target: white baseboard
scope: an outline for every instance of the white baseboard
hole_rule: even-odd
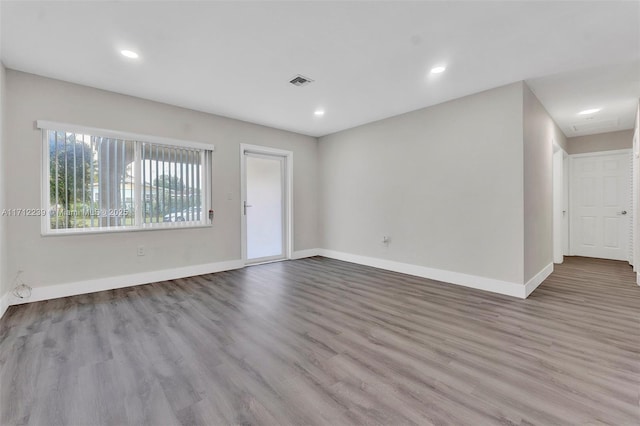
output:
[[[1,296],[0,299],[0,319],[4,315],[9,306],[9,300],[10,292],[6,294]]]
[[[550,263],[537,274],[532,278],[525,284],[525,298],[529,296],[554,270],[554,264]]]
[[[640,272],[639,272],[636,274],[637,278],[637,283],[640,287]]]
[[[20,299],[9,293],[1,298],[2,306],[16,305],[70,296],[139,285],[218,272],[242,268],[245,264],[240,260],[227,261],[176,268],[103,278],[33,288],[31,296],[27,299]]]
[[[455,272],[388,260],[364,256],[324,249],[319,249],[317,253],[321,256],[378,268],[448,283],[492,292],[524,299],[527,295],[525,285],[514,282],[505,281]]]
[[[19,299],[9,292],[0,298],[0,319],[4,314],[9,306],[71,296],[127,287],[236,269],[244,267],[244,262],[240,260],[227,261],[132,274],[74,282],[34,288],[31,295],[28,299]],[[292,259],[298,259],[315,256],[321,256],[435,280],[516,297],[524,299],[548,277],[553,271],[553,264],[548,265],[525,285],[483,277],[376,258],[357,255],[325,249],[310,249],[293,252]],[[640,273],[637,279],[640,286]]]
[[[291,256],[292,261],[293,260],[310,257],[317,256],[318,256],[319,250],[320,249],[305,249],[307,250],[294,251]]]

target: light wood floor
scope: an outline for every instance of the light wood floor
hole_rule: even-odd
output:
[[[629,266],[621,262],[570,258],[526,301],[318,257],[13,307],[0,320],[0,424],[5,425],[98,425],[349,424],[445,424],[468,425],[515,424],[529,425],[588,424],[636,425],[640,423],[640,292]]]

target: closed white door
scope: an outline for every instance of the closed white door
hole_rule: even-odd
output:
[[[258,263],[285,259],[290,257],[291,237],[291,179],[292,152],[265,147],[241,144],[242,218],[242,252],[243,258],[247,264]]]
[[[573,255],[619,260],[630,260],[628,247],[630,236],[629,231],[630,185],[630,151],[611,153],[604,153],[572,156],[571,161],[571,230],[571,251]]]
[[[246,153],[246,193],[245,212],[247,236],[247,260],[254,262],[264,260],[284,258],[284,158],[280,157]]]

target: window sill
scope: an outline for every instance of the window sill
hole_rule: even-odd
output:
[[[185,226],[178,225],[158,226],[143,228],[119,227],[118,228],[90,230],[78,229],[66,230],[62,232],[51,232],[45,233],[41,232],[41,237],[57,237],[78,236],[102,234],[125,233],[140,232],[157,231],[180,230],[198,229],[207,228],[212,228],[214,224],[200,224],[198,225],[183,225]]]

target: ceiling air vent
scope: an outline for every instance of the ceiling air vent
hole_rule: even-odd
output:
[[[618,119],[594,120],[587,120],[583,122],[577,123],[572,124],[572,129],[576,132],[587,132],[605,130],[609,129],[614,128],[618,125]]]
[[[314,80],[308,78],[301,75],[296,75],[296,76],[292,78],[289,82],[294,85],[299,87],[307,85],[313,82]]]

